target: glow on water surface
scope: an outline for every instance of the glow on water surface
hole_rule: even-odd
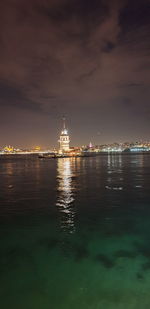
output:
[[[42,309],[53,308],[68,309],[72,308],[107,309],[124,309],[128,308],[143,309],[150,308],[150,295],[149,291],[150,281],[150,208],[149,182],[150,176],[150,158],[148,154],[142,155],[114,155],[109,154],[88,158],[69,158],[54,160],[40,160],[35,157],[4,157],[0,159],[0,185],[1,189],[0,202],[0,229],[1,233],[0,244],[0,308],[17,308],[21,309],[36,308]]]

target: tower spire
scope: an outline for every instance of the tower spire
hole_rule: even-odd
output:
[[[66,129],[66,124],[65,123],[66,119],[67,118],[63,117],[63,129]]]

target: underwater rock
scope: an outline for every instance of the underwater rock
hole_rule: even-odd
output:
[[[0,273],[3,269],[3,273],[13,270],[23,265],[28,265],[33,271],[37,271],[36,270],[35,264],[31,253],[31,250],[25,249],[21,247],[14,246],[14,247],[9,248],[1,255],[0,264]]]
[[[148,258],[150,258],[150,248],[148,247],[143,247],[145,248],[140,248],[140,252],[143,253],[141,254]]]
[[[144,278],[144,277],[141,273],[137,273],[136,276],[138,280],[143,280]]]
[[[150,261],[146,262],[143,264],[142,265],[142,270],[145,271],[150,270]]]
[[[131,258],[131,259],[136,257],[137,256],[137,252],[125,250],[119,250],[117,251],[116,251],[114,255],[117,257],[120,257]]]
[[[142,244],[137,242],[134,242],[134,246],[135,245],[137,249],[139,254],[141,254],[146,257],[149,258],[150,258],[150,246],[149,241],[146,245],[146,243]]]
[[[88,257],[89,255],[89,254],[88,250],[84,244],[75,243],[70,241],[66,241],[62,243],[61,250],[63,254],[64,255],[68,257],[72,257],[77,262],[81,261],[83,259]]]
[[[113,262],[110,258],[103,254],[98,254],[96,257],[96,261],[98,261],[106,268],[110,268],[114,267],[115,264],[114,261]]]
[[[78,261],[82,260],[83,259],[88,257],[89,255],[89,253],[87,249],[84,245],[77,245],[73,248],[75,249],[74,252],[75,260]]]

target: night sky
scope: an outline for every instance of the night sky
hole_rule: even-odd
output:
[[[62,124],[62,116],[66,116],[73,146],[89,144],[90,140],[94,144],[140,140],[149,140],[150,134],[150,12],[150,0],[144,0],[60,0],[1,0],[0,5],[0,131],[1,135],[0,146],[8,144],[20,147],[31,147],[37,145],[52,147],[56,145]]]

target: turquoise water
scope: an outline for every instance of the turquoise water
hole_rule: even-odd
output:
[[[150,309],[150,303],[150,172],[150,155],[107,155],[90,158],[70,158],[54,160],[43,160],[30,156],[17,157],[13,156],[0,158],[0,236],[0,308],[33,309],[46,309],[50,308],[71,309],[80,308],[85,309]]]

